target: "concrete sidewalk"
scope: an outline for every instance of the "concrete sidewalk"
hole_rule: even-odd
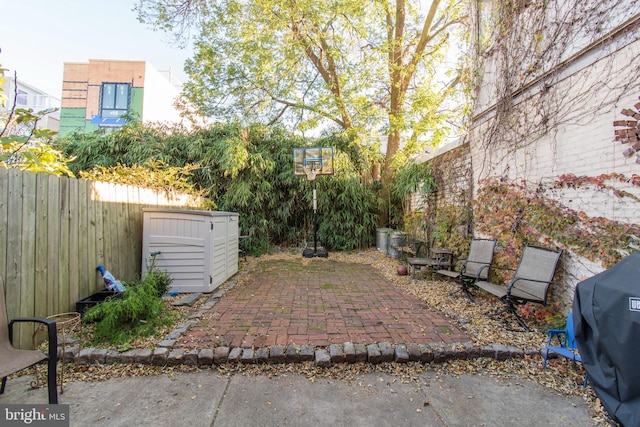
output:
[[[417,380],[404,383],[400,378],[381,373],[355,375],[352,381],[318,378],[313,381],[299,374],[281,374],[269,378],[265,375],[254,376],[237,373],[227,376],[211,370],[201,372],[113,379],[100,382],[67,382],[59,403],[70,405],[70,426],[148,426],[161,427],[240,426],[388,426],[392,425],[411,426],[589,426],[594,424],[586,404],[580,398],[563,396],[525,379],[503,382],[483,375],[438,376],[433,372],[419,373]],[[0,396],[0,404],[43,404],[47,402],[46,387],[33,390],[29,387],[32,375],[8,380],[6,392]]]

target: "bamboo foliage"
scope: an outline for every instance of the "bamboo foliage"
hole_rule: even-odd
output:
[[[4,278],[8,318],[37,316],[43,317],[75,310],[75,302],[103,288],[103,281],[94,268],[101,263],[119,279],[125,282],[139,277],[142,263],[142,208],[149,207],[197,208],[202,205],[199,199],[182,195],[169,195],[147,189],[115,184],[82,180],[39,173],[0,168],[0,274]],[[19,332],[17,344],[23,347],[31,344],[31,330],[24,328]]]
[[[259,255],[279,246],[294,246],[310,242],[313,235],[312,184],[305,178],[294,174],[292,152],[294,148],[321,146],[334,147],[334,176],[318,178],[318,201],[319,241],[329,250],[351,250],[370,245],[373,241],[378,220],[376,183],[368,177],[375,148],[360,150],[355,147],[352,135],[329,133],[321,138],[306,139],[288,132],[281,126],[267,127],[256,124],[244,128],[237,124],[220,124],[187,132],[181,128],[170,128],[133,122],[112,133],[70,134],[55,142],[64,155],[75,160],[68,166],[81,177],[111,182],[115,177],[122,183],[143,183],[154,188],[172,188],[179,192],[206,196],[208,205],[220,210],[239,213],[241,234],[250,236],[244,247],[248,254]],[[337,195],[347,193],[341,196],[338,204]]]

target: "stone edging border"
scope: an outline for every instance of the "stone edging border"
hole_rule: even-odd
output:
[[[333,344],[326,347],[316,347],[309,345],[295,346],[297,345],[284,346],[276,345],[268,347],[253,348],[229,347],[223,346],[212,348],[186,350],[182,348],[170,349],[166,347],[158,347],[154,349],[134,349],[123,352],[112,350],[93,348],[78,349],[78,347],[67,348],[61,360],[86,365],[94,363],[106,364],[121,363],[137,363],[161,366],[174,366],[178,365],[207,366],[229,363],[251,364],[272,363],[295,363],[313,361],[318,367],[327,367],[333,364],[364,362],[375,364],[386,362],[405,363],[409,362],[438,363],[456,359],[471,359],[481,357],[493,358],[497,360],[506,360],[512,358],[521,358],[527,355],[540,355],[540,349],[523,350],[516,347],[495,344],[476,348],[470,343],[436,344],[399,344],[381,343],[364,345],[347,342],[343,344]]]

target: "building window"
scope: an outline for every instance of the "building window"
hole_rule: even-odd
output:
[[[102,83],[101,118],[118,118],[128,113],[129,112],[130,94],[130,84],[126,83]]]
[[[17,105],[26,106],[28,105],[28,93],[22,90],[18,89],[18,91],[16,99],[16,103]]]

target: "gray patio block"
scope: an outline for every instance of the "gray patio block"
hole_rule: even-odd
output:
[[[258,363],[266,363],[269,361],[270,353],[269,348],[267,347],[259,347],[255,352],[255,362]]]
[[[121,352],[120,355],[119,362],[122,363],[134,363],[135,361],[135,351],[134,349],[123,352]]]
[[[135,363],[149,364],[153,353],[151,349],[137,349],[135,352]]]
[[[235,363],[239,363],[242,356],[243,350],[242,352],[243,349],[239,347],[234,347],[229,351],[227,360],[230,362]]]
[[[198,364],[198,350],[196,349],[191,349],[187,351],[186,351],[183,357],[182,362],[183,364],[193,366],[197,366]]]
[[[524,356],[524,351],[520,348],[513,346],[507,346],[507,348],[509,352],[511,358],[523,358]]]
[[[80,351],[80,348],[77,346],[73,346],[71,347],[67,347],[64,351],[64,355],[60,356],[60,359],[64,362],[74,362]]]
[[[192,294],[188,294],[181,298],[171,303],[171,305],[176,306],[192,306],[202,295],[202,293],[190,293]]]
[[[91,363],[91,359],[93,352],[96,349],[92,348],[85,348],[81,350],[80,350],[79,354],[78,354],[76,362],[80,365],[87,365]]]
[[[435,363],[441,363],[447,360],[445,347],[441,344],[431,344],[430,346],[432,350],[433,354],[433,360],[431,360]]]
[[[106,356],[109,352],[110,351],[114,351],[116,350],[111,350],[95,348],[91,348],[90,351],[89,357],[90,359],[90,363],[98,363],[98,359],[104,356],[105,361],[106,360]]]
[[[207,349],[201,349],[198,353],[198,365],[201,366],[210,366],[213,364],[214,360],[214,350],[210,348],[205,348]]]
[[[254,350],[251,348],[245,348],[241,350],[243,351],[242,352],[240,360],[242,364],[250,364],[255,363],[255,359]]]
[[[315,350],[314,346],[310,345],[303,345],[300,349],[300,360],[304,362],[305,361],[313,361],[315,358]]]
[[[331,363],[343,363],[345,358],[342,346],[338,344],[331,344],[329,347],[329,351],[330,359]]]
[[[500,360],[500,361],[508,359],[510,355],[509,349],[505,346],[501,344],[494,344],[493,346],[496,352],[495,355],[496,360]]]
[[[400,344],[395,346],[395,350],[394,361],[398,363],[405,363],[409,361],[410,360],[408,350],[407,352],[407,347],[404,345]]]
[[[474,344],[470,342],[467,342],[463,343],[466,354],[466,358],[468,359],[472,359],[476,358],[480,356],[480,348],[473,345]]]
[[[199,321],[206,312],[206,310],[199,310],[201,311],[194,312],[188,315],[187,318],[187,319]]]
[[[429,363],[433,362],[434,358],[434,355],[433,350],[431,346],[427,344],[419,344],[419,347],[421,351],[420,361],[423,363]]]
[[[300,347],[292,345],[288,345],[286,349],[286,354],[285,358],[286,362],[290,363],[294,362],[298,362],[301,360],[300,353],[301,350]]]
[[[166,364],[169,366],[173,366],[177,365],[181,363],[184,356],[185,351],[181,348],[176,348],[178,349],[172,349],[169,353],[167,357]]]
[[[330,366],[331,362],[330,354],[324,349],[320,348],[316,350],[315,351],[315,365],[321,367],[326,367]]]
[[[285,353],[285,349],[283,346],[279,345],[273,345],[269,347],[269,362],[272,363],[284,363],[286,359]]]
[[[380,349],[381,357],[381,361],[384,362],[389,362],[393,361],[394,357],[394,349],[391,343],[385,342],[380,342],[382,343],[378,343],[378,348]]]
[[[156,347],[158,348],[154,349],[153,354],[151,357],[151,364],[156,366],[160,366],[165,364],[169,353],[169,349],[165,347]]]
[[[214,363],[217,364],[221,364],[226,363],[229,357],[230,352],[230,348],[225,346],[221,346],[214,349]]]
[[[356,361],[356,352],[355,345],[351,342],[347,342],[343,344],[344,357],[344,361],[348,363],[355,363]]]
[[[367,358],[370,363],[376,364],[381,363],[382,359],[380,351],[377,345],[375,344],[371,344],[367,345]]]
[[[480,348],[480,357],[483,357],[496,358],[496,349],[491,345],[485,345]]]
[[[454,343],[448,344],[444,346],[444,354],[445,360],[463,359],[467,359],[467,353],[464,344],[458,342]]]
[[[528,348],[524,350],[524,354],[527,356],[540,356],[544,353],[541,352],[541,349],[533,348]]]
[[[356,344],[355,346],[356,362],[365,362],[367,361],[367,357],[368,355],[366,346],[363,344]]]
[[[120,363],[120,354],[121,353],[116,350],[109,350],[106,355],[105,359],[105,363],[108,364]]]
[[[422,352],[418,344],[412,343],[406,346],[410,361],[420,361],[421,359]]]

